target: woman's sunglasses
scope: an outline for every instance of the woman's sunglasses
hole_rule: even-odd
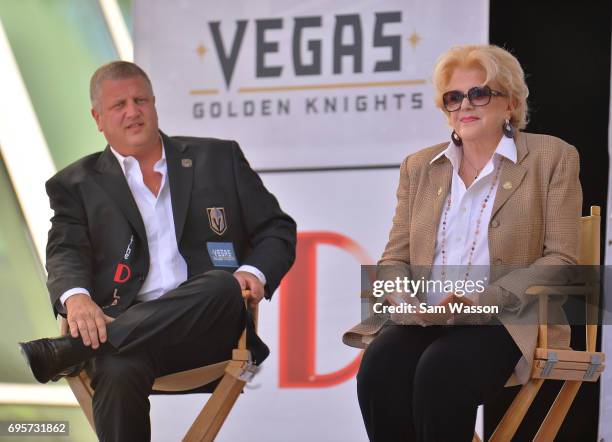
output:
[[[470,88],[467,93],[464,93],[456,90],[447,92],[443,94],[442,99],[445,109],[449,112],[453,112],[460,109],[464,98],[467,97],[471,105],[476,106],[484,106],[490,103],[492,96],[507,96],[504,93],[493,90],[487,85],[480,87],[478,86]]]

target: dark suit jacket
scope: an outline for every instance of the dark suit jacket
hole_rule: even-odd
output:
[[[257,267],[267,277],[266,298],[270,297],[295,259],[296,223],[281,210],[275,197],[267,191],[258,175],[252,170],[236,142],[213,139],[185,137],[168,137],[162,133],[165,151],[178,249],[187,262],[189,277],[214,269],[207,247],[208,242],[233,243],[239,265],[246,264]],[[108,146],[105,150],[82,158],[59,172],[45,184],[54,214],[47,246],[48,287],[55,314],[64,312],[58,298],[69,288],[80,287],[88,289],[94,300],[109,316],[116,316],[133,302],[145,279],[149,268],[149,251],[143,221],[119,164]],[[227,228],[220,234],[214,230],[209,219],[207,208],[223,208]],[[236,268],[221,268],[231,271]]]

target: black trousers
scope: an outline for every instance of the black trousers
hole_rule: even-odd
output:
[[[134,305],[117,317],[115,321],[107,325],[108,341],[118,351],[101,354],[91,360],[88,369],[94,391],[93,400],[93,410],[97,436],[102,441],[114,441],[137,442],[150,440],[149,398],[155,378],[168,374],[230,359],[245,324],[246,314],[239,284],[230,272],[212,271],[191,279],[175,289],[154,300]]]
[[[480,326],[393,326],[387,329],[369,345],[363,357],[357,377],[357,389],[360,407],[369,439],[376,442],[423,441],[433,442],[472,441],[478,405],[492,398],[502,389],[522,354],[503,325],[484,325]]]

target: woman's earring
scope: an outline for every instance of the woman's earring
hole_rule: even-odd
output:
[[[452,135],[451,133],[451,138],[454,144],[458,146],[462,146],[462,140],[457,133],[453,130]]]
[[[514,129],[512,125],[510,123],[509,119],[506,119],[502,127],[503,133],[507,138],[513,138],[514,134]]]

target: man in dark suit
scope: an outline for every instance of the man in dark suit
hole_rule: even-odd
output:
[[[55,314],[66,315],[70,331],[68,336],[20,344],[37,381],[57,380],[85,362],[92,379],[94,419],[100,440],[146,440],[150,439],[149,397],[155,377],[228,359],[246,322],[251,324],[242,299],[242,290],[249,290],[249,303],[256,304],[264,297],[270,298],[295,258],[296,227],[293,220],[282,212],[275,197],[267,191],[235,142],[212,139],[167,136],[159,131],[152,86],[146,74],[135,63],[113,62],[99,68],[91,79],[92,115],[109,144],[104,151],[87,156],[63,169],[45,184],[54,214],[47,247],[48,288]],[[269,354],[266,346],[251,329],[246,341],[258,365]]]

